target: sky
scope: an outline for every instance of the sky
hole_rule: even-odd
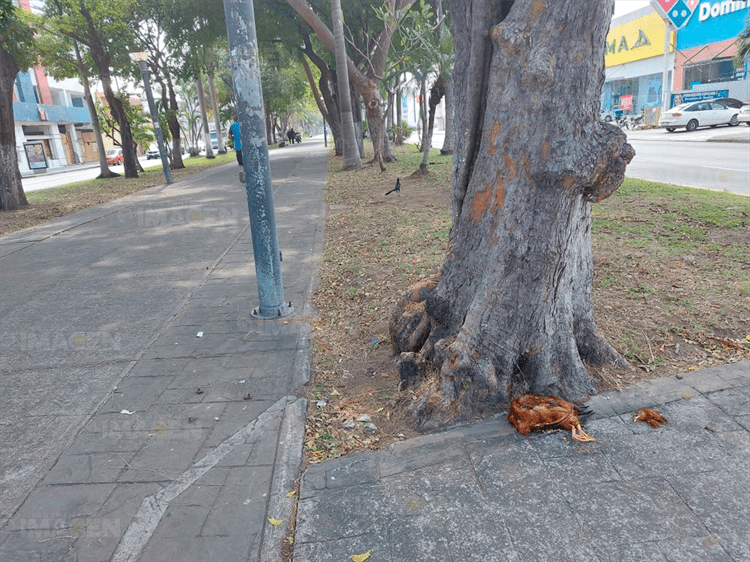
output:
[[[614,17],[618,17],[639,9],[650,4],[649,0],[616,0],[615,3]]]

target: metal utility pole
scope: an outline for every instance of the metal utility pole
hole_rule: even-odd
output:
[[[669,78],[669,59],[671,38],[672,24],[668,18],[664,18],[665,27],[664,66],[662,81],[663,100],[662,101],[662,112],[665,112],[669,110],[671,105],[671,84]]]
[[[139,64],[143,79],[153,125],[156,136],[166,182],[168,185],[173,183],[173,180],[164,142],[160,123],[151,88],[150,77],[150,72],[147,65],[148,53],[144,52],[130,53],[131,59]]]
[[[290,315],[293,311],[292,304],[284,301],[280,254],[276,231],[271,172],[268,151],[257,38],[255,28],[253,0],[224,0],[228,39],[236,105],[241,133],[242,151],[254,257],[260,304],[253,311],[253,316],[260,318],[276,318]]]

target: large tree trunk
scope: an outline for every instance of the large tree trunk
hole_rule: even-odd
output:
[[[138,178],[137,168],[138,163],[130,126],[122,103],[115,95],[111,87],[110,64],[110,58],[96,29],[89,10],[81,0],[80,5],[80,11],[87,23],[90,51],[100,76],[103,91],[109,106],[109,110],[119,126],[121,146],[123,153],[123,163],[126,178]]]
[[[343,24],[340,0],[331,0],[331,5],[335,46],[334,50],[336,61],[338,80],[339,101],[341,109],[341,117],[343,128],[343,170],[362,168],[362,164],[355,134],[351,101],[349,94],[349,86],[343,30]]]
[[[447,256],[439,277],[412,289],[401,301],[391,321],[392,339],[401,355],[399,365],[403,385],[420,380],[412,412],[421,428],[440,426],[506,404],[517,392],[528,391],[579,399],[594,391],[594,384],[584,365],[611,362],[628,365],[596,331],[592,303],[591,205],[616,191],[634,152],[619,129],[598,121],[599,98],[603,80],[605,39],[613,9],[613,0],[586,3],[579,0],[518,0],[511,6],[502,2],[451,0],[450,7],[456,40],[455,89],[458,104],[455,119],[460,145],[453,180],[454,219]],[[480,45],[487,36],[495,46]]]
[[[13,85],[19,69],[16,59],[0,45],[0,171],[0,211],[10,211],[29,205],[22,186],[22,180],[18,163],[18,156],[16,146],[15,125],[13,111]]]

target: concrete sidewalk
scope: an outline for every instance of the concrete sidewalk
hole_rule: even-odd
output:
[[[302,478],[295,541],[295,561],[327,562],[351,560],[351,556],[370,552],[368,562],[571,561],[750,561],[750,362],[739,363],[645,383],[621,393],[598,395],[589,403],[596,413],[584,429],[598,441],[584,444],[572,442],[565,432],[520,436],[503,416],[486,423],[459,428],[395,444],[385,451],[369,451],[310,466]],[[633,410],[657,406],[670,422],[659,429],[631,421]]]
[[[4,391],[0,398],[0,561],[277,560],[295,499],[287,497],[300,471],[306,402],[295,395],[308,378],[311,353],[305,319],[322,249],[323,208],[322,189],[326,178],[327,152],[320,143],[308,143],[272,157],[278,238],[283,253],[284,297],[294,303],[295,316],[279,321],[257,321],[249,316],[258,299],[244,188],[237,181],[237,165],[228,165],[24,231],[0,238],[3,297],[0,303],[0,341],[5,342],[0,371]],[[286,522],[276,528],[267,522],[268,516]]]

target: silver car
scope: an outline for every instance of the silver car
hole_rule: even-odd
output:
[[[704,100],[683,104],[675,107],[662,114],[659,120],[658,127],[665,128],[669,132],[673,132],[679,127],[684,127],[688,131],[693,131],[699,127],[707,126],[714,127],[721,125],[738,126],[738,109],[729,107],[718,100]]]
[[[151,144],[146,152],[146,154],[147,160],[160,158],[160,153],[157,145],[155,144]]]
[[[748,101],[738,110],[738,114],[737,118],[739,122],[743,122],[750,127],[750,101]]]

